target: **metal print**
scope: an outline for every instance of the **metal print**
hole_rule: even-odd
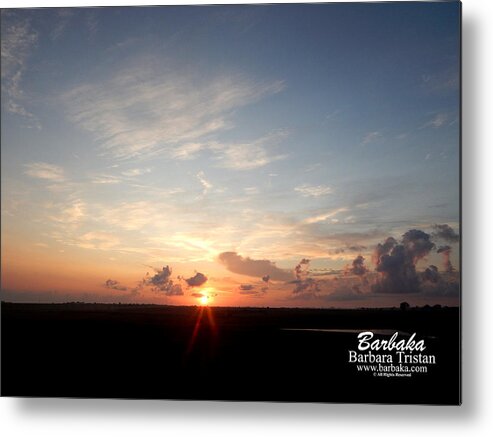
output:
[[[88,397],[370,403],[460,404],[460,3],[453,1],[257,5],[3,9],[1,15],[1,153],[1,250],[1,391],[3,396]]]

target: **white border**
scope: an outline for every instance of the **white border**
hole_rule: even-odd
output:
[[[303,436],[329,435],[349,437],[354,436],[410,436],[439,434],[454,437],[490,435],[493,424],[493,388],[492,384],[493,342],[490,336],[493,331],[493,290],[491,286],[492,211],[493,165],[493,145],[491,134],[492,115],[488,111],[492,100],[493,54],[493,3],[489,0],[463,0],[463,289],[463,323],[464,355],[463,406],[458,407],[390,406],[358,405],[194,402],[42,399],[0,399],[0,433],[5,436],[107,436],[180,435],[221,436],[254,436],[258,435]],[[9,7],[132,5],[180,4],[200,4],[208,1],[77,1],[51,0],[37,1],[7,0]],[[215,0],[214,4],[239,2]]]

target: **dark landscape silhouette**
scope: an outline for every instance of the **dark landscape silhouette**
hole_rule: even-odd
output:
[[[144,398],[279,401],[458,404],[460,394],[459,309],[436,306],[415,308],[403,303],[400,308],[343,310],[335,309],[199,307],[73,303],[61,304],[24,304],[2,303],[2,396]],[[429,351],[436,355],[437,364],[429,368],[428,374],[416,374],[411,378],[377,378],[357,372],[348,362],[348,349],[356,349],[356,331],[369,330],[415,332],[426,340]]]

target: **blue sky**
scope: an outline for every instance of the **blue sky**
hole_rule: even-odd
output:
[[[13,274],[3,288],[28,290],[31,283],[26,281],[33,259],[49,260],[51,266],[38,267],[35,277],[50,277],[42,290],[69,289],[74,284],[66,270],[90,278],[81,282],[97,294],[106,275],[138,280],[142,265],[160,266],[172,263],[175,272],[188,276],[199,269],[225,283],[230,273],[217,261],[218,253],[233,252],[252,259],[269,260],[284,269],[292,269],[302,257],[310,259],[312,269],[344,269],[357,254],[348,247],[360,246],[369,266],[374,246],[389,236],[399,237],[413,227],[431,233],[435,224],[446,224],[459,231],[459,4],[455,2],[420,3],[50,9],[2,10],[2,242],[7,271]],[[439,265],[441,256],[431,252],[426,260]],[[456,249],[450,257],[458,268]],[[79,274],[73,265],[87,266]],[[233,284],[224,293],[235,293]]]

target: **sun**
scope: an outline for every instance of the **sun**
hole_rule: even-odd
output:
[[[197,301],[200,306],[207,306],[213,303],[215,299],[214,299],[217,295],[216,290],[212,287],[205,287],[201,289],[200,288],[198,295],[196,295]]]

